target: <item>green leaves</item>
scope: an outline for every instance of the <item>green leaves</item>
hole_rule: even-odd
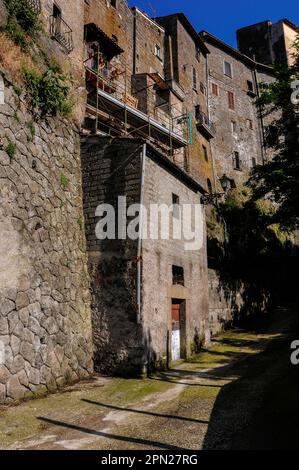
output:
[[[262,115],[272,118],[270,123],[265,130],[265,146],[274,153],[274,158],[264,165],[256,168],[253,172],[248,184],[252,190],[254,200],[270,195],[277,204],[277,212],[273,216],[275,223],[280,223],[282,227],[293,229],[299,226],[299,108],[291,102],[292,88],[291,84],[294,80],[299,79],[299,36],[295,43],[296,51],[293,65],[280,64],[275,67],[275,82],[261,87],[261,96],[257,103],[262,108]]]
[[[5,29],[7,34],[10,36],[13,41],[19,45],[22,49],[26,50],[31,44],[31,39],[35,37],[40,30],[41,26],[38,15],[31,9],[26,0],[5,0],[5,4],[8,12],[8,17],[7,24]]]
[[[69,87],[66,83],[66,78],[57,66],[48,67],[44,73],[39,73],[35,70],[31,69],[27,67],[23,67],[22,74],[27,88],[27,92],[32,110],[36,113],[40,113],[43,118],[48,115],[53,116],[59,115],[66,116],[70,113],[72,106],[69,100]]]

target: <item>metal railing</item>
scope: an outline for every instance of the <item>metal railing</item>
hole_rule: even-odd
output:
[[[73,41],[72,30],[68,24],[59,16],[50,16],[50,31],[52,38],[56,39],[56,40],[69,54],[73,49]]]
[[[95,89],[101,90],[115,98],[126,105],[123,119],[115,114],[111,118],[110,123],[106,121],[104,125],[112,134],[116,131],[128,135],[144,137],[160,147],[163,152],[168,153],[177,152],[173,148],[172,142],[174,133],[181,138],[188,139],[188,124],[186,119],[183,119],[182,110],[177,110],[173,105],[169,113],[163,112],[163,110],[153,108],[151,112],[147,113],[149,119],[148,123],[143,126],[136,128],[127,124],[127,113],[128,107],[139,109],[139,101],[137,96],[132,94],[131,81],[131,76],[128,71],[126,66],[120,64],[115,66],[108,62],[99,60],[95,55],[90,55],[84,62],[86,73],[87,89],[88,93],[87,104],[95,109],[96,117],[97,122],[99,109],[109,114],[109,110],[106,105],[102,105],[102,100],[98,93],[93,93]],[[151,130],[154,125],[150,123],[150,117],[155,120],[169,132],[169,142],[163,144],[153,137]]]
[[[201,127],[212,137],[214,137],[216,133],[216,128],[214,124],[211,121],[208,116],[201,111],[199,111],[196,116],[196,122],[197,126]]]
[[[41,11],[41,4],[40,0],[25,0],[28,5],[34,13],[38,15]]]

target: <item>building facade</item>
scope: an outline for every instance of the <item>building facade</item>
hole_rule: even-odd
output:
[[[28,0],[27,4],[39,15],[43,28],[38,37],[39,49],[50,59],[55,59],[70,78],[75,106],[72,121],[55,117],[34,124],[25,95],[16,93],[14,78],[0,68],[0,157],[1,187],[0,238],[10,240],[9,246],[0,245],[1,258],[5,267],[0,276],[0,358],[5,356],[0,365],[0,402],[7,402],[58,388],[64,384],[89,375],[95,368],[106,373],[130,373],[138,375],[157,367],[165,367],[175,360],[188,358],[231,320],[234,313],[231,297],[221,290],[217,270],[208,265],[209,254],[206,244],[206,223],[211,211],[202,204],[223,190],[223,176],[230,183],[226,190],[243,185],[253,167],[270,159],[263,146],[265,122],[254,105],[262,83],[274,80],[271,66],[275,61],[291,60],[292,46],[298,28],[286,19],[274,25],[267,22],[238,31],[239,52],[208,33],[198,33],[183,13],[153,19],[136,7],[131,9],[125,0]],[[96,232],[104,215],[97,208],[109,203],[118,215],[119,196],[126,199],[126,208],[135,205],[172,207],[169,216],[171,228],[177,223],[186,204],[197,206],[197,213],[191,216],[191,226],[195,225],[200,244],[195,250],[187,250],[183,238],[116,237],[102,241]],[[5,26],[7,16],[4,2],[0,0],[0,24]],[[242,287],[233,302],[242,309]],[[140,217],[139,225],[156,226],[145,217]],[[14,158],[9,159],[6,148],[14,149]]]

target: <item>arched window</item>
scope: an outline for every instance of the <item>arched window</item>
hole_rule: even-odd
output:
[[[208,177],[207,182],[207,187],[210,194],[212,194],[212,184],[210,179]]]

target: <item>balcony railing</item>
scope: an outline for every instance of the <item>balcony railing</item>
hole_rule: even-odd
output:
[[[26,0],[26,2],[33,12],[38,15],[41,11],[41,4],[40,0]]]
[[[73,50],[73,41],[72,30],[66,22],[59,16],[50,16],[50,31],[52,38],[56,39],[57,42],[65,49],[68,54]]]
[[[215,136],[216,132],[216,128],[214,124],[212,123],[207,115],[200,111],[200,112],[197,113],[196,118],[196,122],[197,126],[208,138],[212,138]]]

